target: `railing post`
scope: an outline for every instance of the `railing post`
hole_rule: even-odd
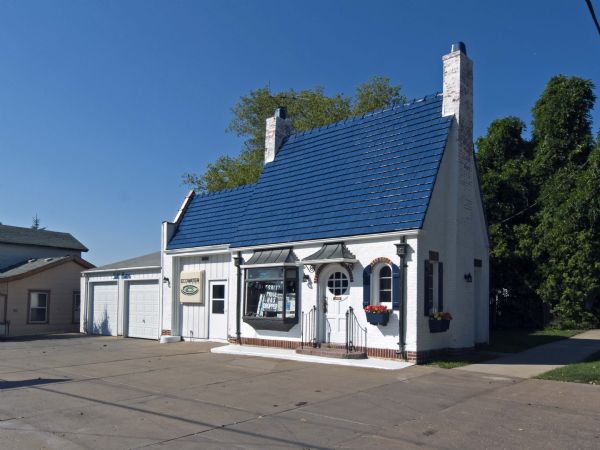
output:
[[[305,323],[304,325],[305,315],[303,310],[301,313],[301,348],[304,348],[304,333]]]

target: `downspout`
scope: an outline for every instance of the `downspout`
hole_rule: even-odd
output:
[[[405,252],[399,256],[400,260],[400,288],[399,311],[399,339],[398,346],[399,344],[399,349],[398,353],[400,358],[405,359],[405,335],[404,337],[405,321],[404,295],[405,287],[405,267],[406,269],[405,260],[406,255]],[[406,237],[402,235],[401,240],[401,244],[406,244]]]
[[[238,344],[242,345],[241,336],[241,268],[241,264],[242,256],[240,251],[237,252],[237,257],[234,259],[237,271],[237,282],[236,305],[236,340]]]

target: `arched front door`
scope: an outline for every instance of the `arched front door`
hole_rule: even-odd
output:
[[[324,269],[319,276],[319,303],[318,307],[320,319],[320,333],[319,338],[320,342],[329,343],[344,344],[346,339],[346,313],[348,309],[350,289],[350,277],[346,269],[337,264],[331,264]]]

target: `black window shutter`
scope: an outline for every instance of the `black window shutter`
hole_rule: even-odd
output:
[[[439,261],[438,266],[438,311],[440,312],[444,311],[443,294],[443,263]]]
[[[371,276],[372,268],[369,264],[369,266],[365,267],[363,271],[363,307],[370,305],[371,289]]]
[[[400,268],[396,264],[392,264],[392,272],[393,276],[392,283],[392,310],[400,310],[400,295],[401,291],[400,278]]]
[[[429,273],[431,266],[430,262],[426,259],[424,262],[424,291],[423,295],[424,303],[424,315],[429,317],[430,303],[429,299],[430,291],[430,278]]]

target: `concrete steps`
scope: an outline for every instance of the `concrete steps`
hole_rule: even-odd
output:
[[[306,355],[326,357],[330,358],[347,359],[367,359],[367,355],[366,352],[360,352],[356,351],[352,352],[346,352],[346,350],[341,348],[323,347],[316,347],[306,346],[304,347],[299,347],[296,349],[296,353]]]

